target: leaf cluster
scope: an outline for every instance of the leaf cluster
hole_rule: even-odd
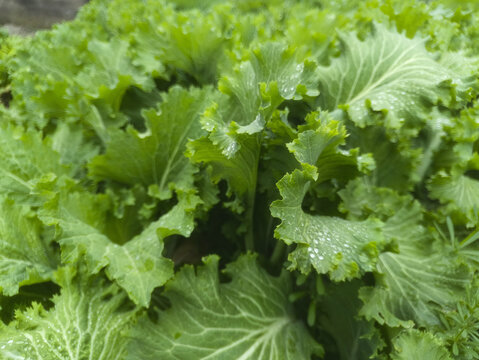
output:
[[[0,33],[0,359],[62,360],[213,359],[479,359],[479,297],[477,275],[479,268],[479,87],[478,78],[479,10],[474,2],[376,0],[358,1],[320,0],[217,1],[169,0],[92,0],[74,20],[24,38]]]

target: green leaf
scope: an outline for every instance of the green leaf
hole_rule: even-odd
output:
[[[312,112],[307,115],[305,120],[307,124],[300,127],[301,131],[296,139],[286,145],[289,150],[293,153],[298,162],[307,167],[311,165],[316,169],[318,174],[316,181],[318,184],[324,181],[333,179],[335,181],[349,179],[357,174],[360,160],[357,149],[346,150],[339,147],[345,145],[347,136],[346,128],[342,122],[332,119],[330,115],[326,112]]]
[[[207,14],[197,11],[191,11],[184,13],[176,13],[173,19],[164,24],[167,42],[164,46],[164,56],[162,56],[163,61],[168,65],[186,72],[201,84],[214,83],[217,79],[217,66],[225,52],[230,46],[231,41],[230,37],[231,27],[215,14]]]
[[[227,180],[231,190],[238,195],[249,195],[253,194],[256,188],[257,178],[257,167],[253,166],[258,162],[260,143],[258,136],[251,136],[245,135],[237,137],[236,142],[241,148],[240,152],[234,155],[230,158],[223,154],[220,148],[212,143],[208,138],[201,138],[189,144],[189,155],[194,162],[203,162],[210,165],[212,170],[211,177],[213,181],[217,182],[222,179]]]
[[[97,40],[93,40],[88,43],[88,56],[90,60],[80,73],[76,77],[76,81],[84,90],[86,96],[90,98],[103,101],[115,111],[119,110],[121,100],[128,87],[135,86],[147,91],[153,89],[153,81],[142,73],[142,72],[134,67],[127,55],[129,46],[128,42],[117,38],[106,42]]]
[[[241,62],[228,73],[220,79],[218,87],[224,95],[206,111],[202,120],[204,129],[210,132],[207,136],[189,144],[189,151],[193,161],[211,165],[213,169],[213,180],[227,179],[231,191],[239,195],[246,195],[250,206],[256,189],[258,165],[264,127],[276,108],[285,100],[300,100],[306,97],[317,95],[317,78],[312,61],[297,59],[293,48],[278,42],[268,42],[250,51],[248,60]]]
[[[409,39],[403,35],[387,29],[382,25],[376,24],[372,35],[362,42],[353,34],[340,34],[343,49],[341,57],[334,59],[329,67],[323,67],[319,68],[321,99],[321,105],[324,109],[333,110],[342,105],[346,105],[347,112],[355,124],[362,127],[370,122],[369,109],[376,111],[386,111],[386,127],[397,128],[406,122],[415,121],[425,115],[431,105],[441,101],[447,104],[451,101],[448,88],[454,83],[460,88],[465,86],[463,80],[452,71],[435,60],[425,49],[423,39]]]
[[[337,151],[338,146],[344,145],[347,134],[346,129],[342,123],[336,120],[332,120],[326,116],[314,112],[309,114],[306,120],[308,122],[316,122],[316,129],[302,131],[292,143],[287,144],[288,149],[292,152],[300,163],[305,163],[316,166],[321,156],[325,157],[330,156]]]
[[[194,217],[197,206],[202,202],[195,194],[180,194],[179,201],[171,210],[149,225],[139,234],[135,236],[123,245],[118,244],[116,239],[111,239],[105,234],[106,230],[107,212],[109,208],[109,198],[103,195],[93,195],[86,193],[73,192],[48,205],[49,209],[42,212],[42,218],[48,225],[57,225],[60,230],[57,236],[57,241],[61,244],[63,262],[75,264],[79,261],[85,261],[89,273],[94,274],[105,268],[108,276],[126,290],[131,299],[140,306],[148,306],[153,289],[164,284],[173,274],[173,262],[162,255],[163,249],[163,239],[167,236],[174,234],[189,236],[194,228]]]
[[[428,187],[431,199],[438,199],[443,205],[442,212],[453,217],[455,223],[462,223],[469,227],[479,224],[479,181],[465,175],[448,175],[444,173],[439,173],[430,180]]]
[[[439,325],[437,309],[446,308],[456,303],[464,294],[465,289],[471,280],[471,273],[466,265],[458,264],[454,257],[429,250],[423,251],[417,249],[412,246],[408,248],[403,246],[399,254],[387,252],[380,255],[377,267],[376,286],[361,288],[359,297],[365,302],[360,313],[368,319],[374,319],[381,324],[410,327],[414,323],[423,326]]]
[[[98,154],[100,150],[98,145],[88,136],[82,127],[77,124],[67,124],[66,121],[58,124],[55,132],[51,136],[51,148],[60,155],[60,163],[70,168],[72,173],[75,178],[82,176],[85,172],[84,166],[89,160]]]
[[[272,277],[259,267],[254,255],[245,255],[226,267],[223,273],[231,278],[231,282],[221,283],[218,272],[218,256],[211,256],[205,259],[205,265],[196,269],[191,266],[185,266],[166,287],[164,295],[171,301],[171,308],[158,312],[158,322],[153,322],[144,316],[132,333],[133,339],[128,349],[127,359],[176,359],[180,358],[211,359],[259,359],[270,358],[293,359],[309,359],[313,353],[320,354],[321,348],[308,333],[304,324],[295,317],[288,301],[291,285],[288,274],[284,271],[280,277]]]
[[[35,118],[30,118],[28,123],[44,127],[49,119],[53,117],[65,118],[71,116],[77,116],[81,113],[79,101],[81,96],[74,80],[74,74],[78,74],[81,69],[81,62],[85,57],[86,52],[77,50],[85,48],[86,29],[76,29],[75,37],[71,36],[74,25],[59,26],[55,32],[45,32],[37,37],[21,43],[8,65],[11,72],[13,100],[12,106],[27,110],[27,113],[35,114]],[[69,41],[65,42],[68,37]]]
[[[334,338],[341,360],[362,359],[368,359],[381,348],[385,345],[378,330],[374,326],[373,322],[368,322],[358,317],[358,313],[361,306],[361,302],[358,298],[358,290],[361,285],[361,281],[356,281],[341,283],[330,286],[319,306],[321,310],[322,314],[319,320],[320,325]]]
[[[17,312],[16,319],[9,326],[2,329],[0,339],[1,359],[31,359],[40,360],[63,359],[94,359],[103,360],[120,359],[124,357],[127,340],[127,331],[133,319],[134,313],[129,307],[125,306],[126,296],[117,286],[106,284],[100,277],[92,278],[85,277],[82,273],[76,276],[71,268],[61,269],[57,280],[62,286],[61,294],[54,297],[54,307],[47,312],[41,304],[33,303],[32,307],[23,312]]]
[[[188,90],[175,86],[165,95],[157,110],[153,109],[143,112],[149,130],[144,134],[131,127],[124,131],[115,129],[111,131],[106,153],[96,157],[89,163],[90,174],[97,179],[108,179],[130,185],[141,183],[147,186],[154,184],[161,199],[167,199],[172,196],[171,187],[182,189],[190,188],[193,183],[193,175],[196,170],[183,155],[188,140],[200,137],[204,132],[199,121],[199,116],[208,104],[209,99],[212,94],[212,88],[194,89]]]
[[[394,351],[391,356],[391,359],[396,360],[453,360],[449,352],[443,345],[439,339],[429,332],[424,332],[412,329],[401,333],[393,340]]]
[[[415,170],[419,167],[422,150],[412,147],[410,142],[402,138],[398,141],[390,137],[383,125],[378,126],[369,126],[364,128],[350,127],[348,129],[349,134],[348,145],[352,147],[358,147],[362,154],[372,154],[374,165],[369,176],[373,184],[380,187],[388,187],[403,192],[411,190],[414,185],[418,180]],[[400,129],[404,130],[404,126]]]
[[[0,207],[0,291],[4,295],[11,296],[17,294],[20,286],[38,283],[52,279],[53,272],[56,268],[59,261],[58,255],[53,250],[51,246],[51,239],[42,236],[42,225],[29,208],[14,204],[11,200],[1,200]]]
[[[342,202],[340,206],[340,211],[348,213],[348,218],[352,220],[362,220],[372,217],[378,218],[384,222],[383,233],[387,239],[395,239],[401,245],[408,245],[415,244],[419,246],[427,245],[430,237],[422,223],[425,210],[411,195],[400,195],[393,189],[382,187],[377,187],[371,184],[370,178],[362,177],[350,181],[346,187],[339,192]]]
[[[31,131],[25,132],[20,129],[10,126],[0,128],[0,189],[2,193],[10,198],[25,204],[34,205],[40,204],[43,200],[42,185],[54,183],[58,177],[69,174],[68,167],[60,164],[60,155],[51,149],[47,141],[42,140],[41,134]]]
[[[287,174],[278,184],[282,199],[272,203],[271,212],[273,216],[281,219],[282,223],[276,229],[275,236],[288,244],[297,243],[297,248],[289,256],[293,268],[297,268],[304,273],[309,273],[311,266],[319,273],[328,273],[334,281],[339,281],[358,277],[366,272],[374,270],[379,250],[384,240],[381,231],[381,222],[370,219],[366,221],[350,221],[335,217],[306,214],[302,209],[301,204],[312,180],[299,170],[295,170],[292,174]]]

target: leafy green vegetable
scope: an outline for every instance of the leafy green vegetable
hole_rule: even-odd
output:
[[[82,8],[76,19],[24,38],[0,31],[0,359],[63,360],[70,359],[327,359],[479,359],[479,295],[478,289],[479,251],[479,80],[479,9],[473,1],[368,0],[364,1],[292,0],[281,1],[93,0]]]

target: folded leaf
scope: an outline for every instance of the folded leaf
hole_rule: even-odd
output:
[[[297,59],[293,49],[279,43],[268,42],[252,50],[248,60],[241,63],[219,81],[218,87],[225,96],[219,98],[217,103],[208,109],[202,119],[203,127],[209,132],[207,136],[189,144],[192,161],[213,165],[214,180],[226,179],[232,191],[240,195],[246,194],[249,199],[256,189],[258,163],[261,147],[263,129],[275,109],[286,100],[299,100],[309,96],[316,96],[317,77],[314,71],[314,64],[310,61]]]
[[[110,111],[117,112],[119,109],[121,100],[128,87],[133,86],[138,87],[146,91],[151,90],[154,82],[133,65],[127,55],[129,46],[128,42],[118,39],[113,39],[108,42],[93,40],[88,43],[88,56],[89,60],[75,79],[81,87],[88,98],[95,99],[97,107],[108,106]]]
[[[297,248],[288,256],[292,263],[291,267],[299,269],[302,273],[309,273],[312,266],[318,273],[329,273],[333,280],[338,281],[361,276],[364,272],[374,270],[378,254],[378,249],[384,241],[381,231],[381,222],[372,220],[364,221],[350,221],[335,217],[311,215],[304,212],[301,207],[303,199],[313,179],[307,177],[304,172],[296,170],[291,174],[286,175],[278,184],[282,199],[272,203],[271,212],[273,216],[279,218],[282,222],[275,231],[275,236],[288,244],[297,243]]]
[[[152,109],[144,112],[148,132],[142,133],[130,127],[125,131],[115,129],[111,131],[106,153],[96,157],[89,163],[90,174],[97,179],[108,179],[131,185],[141,183],[147,186],[156,184],[160,198],[165,199],[172,197],[171,188],[173,183],[176,188],[185,189],[192,186],[195,168],[183,154],[188,140],[200,137],[204,132],[199,121],[199,117],[209,102],[212,95],[212,88],[186,90],[176,86],[163,96],[163,100],[157,110]]]
[[[186,194],[181,196],[179,202],[171,210],[149,225],[140,233],[122,245],[115,243],[117,239],[110,239],[105,233],[108,206],[108,197],[101,195],[94,196],[87,193],[72,193],[50,204],[47,210],[42,211],[42,220],[50,225],[57,225],[60,229],[57,239],[61,246],[63,262],[74,264],[79,261],[84,261],[90,274],[94,274],[105,268],[108,276],[126,290],[131,299],[140,306],[148,306],[153,289],[164,284],[173,274],[173,262],[162,255],[164,246],[163,239],[167,236],[174,234],[189,236],[194,227],[194,219],[196,207],[202,202],[195,194]]]
[[[51,246],[51,239],[45,238],[41,236],[42,230],[42,225],[31,212],[29,208],[14,204],[11,200],[6,200],[2,199],[0,205],[0,292],[4,295],[11,296],[17,294],[20,286],[42,282],[52,279],[53,271],[55,271],[59,261],[58,254],[56,254]]]

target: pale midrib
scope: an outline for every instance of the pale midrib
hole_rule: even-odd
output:
[[[269,327],[268,331],[261,336],[254,344],[254,345],[249,348],[248,351],[243,354],[238,360],[248,360],[254,353],[259,346],[267,343],[279,333],[283,327],[290,323],[290,319],[285,318],[281,320],[283,321],[278,321],[273,325]]]
[[[131,256],[131,255],[128,250],[124,247],[120,247],[123,251],[127,257],[129,261],[132,265],[135,270],[135,277],[139,278],[137,284],[140,286],[141,290],[141,297],[143,297],[145,293],[145,287],[143,281],[141,281],[141,277],[139,276],[140,272],[137,266],[135,261]]]
[[[194,116],[193,119],[189,123],[185,130],[181,135],[172,152],[169,154],[167,162],[161,178],[159,187],[160,191],[164,188],[167,179],[173,162],[177,160],[176,157],[180,147],[184,145],[184,141],[188,134],[192,126],[196,119]],[[154,161],[154,165],[155,179],[156,177],[157,169],[156,167],[158,162]],[[158,144],[155,153],[155,159],[159,149]]]
[[[352,98],[345,102],[350,104],[355,102],[364,97],[368,93],[373,91],[377,88],[381,86],[386,79],[394,75],[402,70],[405,72],[409,70],[407,65],[415,61],[423,59],[419,57],[410,59],[406,62],[395,68],[394,69],[395,64],[392,64],[390,68],[377,80],[368,86],[364,88],[356,95]],[[390,84],[396,81],[398,81],[394,79]]]
[[[392,282],[396,284],[396,286],[401,294],[402,294],[405,301],[414,310],[416,306],[410,299],[410,292],[403,287],[402,283],[406,282],[406,287],[407,285],[411,286],[411,280],[414,284],[414,278],[412,274],[408,271],[405,268],[398,259],[395,259],[393,255],[385,254],[386,257],[389,258],[391,262],[395,262],[397,267],[402,270],[400,271],[410,280],[406,280],[402,278],[396,279],[395,273],[388,264],[387,261],[381,260],[383,266],[390,277]],[[440,276],[435,276],[434,274],[428,273],[418,270],[410,272],[414,272],[418,274],[425,274],[428,278],[432,276],[438,278],[443,281],[451,282],[451,279],[446,277]],[[426,302],[427,300],[435,302],[437,300],[433,297],[430,294],[424,291],[420,291],[425,299],[420,301]],[[438,287],[431,287],[424,283],[422,285],[430,288],[432,294]]]
[[[19,183],[25,187],[30,190],[33,190],[33,186],[32,186],[19,177],[8,171],[4,169],[0,169],[5,175],[11,178],[15,181]]]
[[[262,328],[255,331],[251,331],[249,335],[231,343],[227,346],[217,350],[207,356],[202,358],[202,360],[207,360],[215,357],[222,353],[227,351],[262,333],[265,333],[259,337],[240,358],[236,360],[242,360],[249,359],[249,357],[261,344],[266,343],[269,339],[273,337],[285,326],[290,322],[290,318],[280,318],[270,325],[266,331]]]

